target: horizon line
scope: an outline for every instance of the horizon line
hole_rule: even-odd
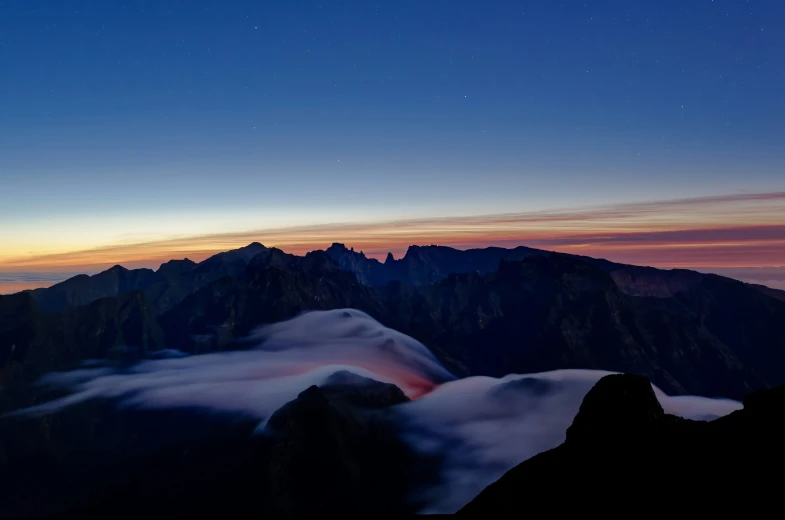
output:
[[[460,249],[521,246],[605,259],[615,262],[664,268],[725,267],[777,267],[782,266],[785,252],[785,192],[742,193],[631,203],[610,204],[543,210],[426,218],[392,219],[363,222],[336,222],[172,236],[154,240],[112,243],[104,246],[43,254],[0,258],[0,272],[92,272],[115,265],[155,268],[172,259],[189,258],[198,262],[214,254],[257,242],[295,254],[327,248],[332,243],[348,244],[372,258],[382,259],[390,252],[398,259],[410,246],[439,245]]]

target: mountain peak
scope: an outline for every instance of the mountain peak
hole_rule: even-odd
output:
[[[394,263],[395,261],[393,254],[390,252],[388,252],[387,256],[384,263],[387,265]]]
[[[188,258],[183,258],[185,259],[173,259],[161,264],[161,267],[165,266],[178,265],[191,265],[195,266],[197,263],[193,261]]]
[[[422,247],[417,245],[410,245],[407,249],[406,254],[405,252],[404,258],[410,257],[408,258],[410,258],[420,254]]]
[[[342,243],[334,242],[327,250],[328,254],[330,252],[338,253],[339,252],[349,252],[349,248],[348,248]],[[353,252],[353,247],[352,250]]]
[[[343,244],[335,242],[325,251],[329,254],[353,253],[357,255],[365,256],[362,252],[356,253],[354,247],[348,248]]]
[[[613,443],[624,442],[642,434],[649,433],[665,413],[655,395],[650,381],[646,377],[630,374],[613,374],[605,376],[596,383],[585,397],[573,422],[567,431],[567,442]]]

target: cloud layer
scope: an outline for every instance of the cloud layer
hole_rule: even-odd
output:
[[[404,439],[423,454],[445,457],[439,480],[416,491],[419,499],[424,499],[429,513],[453,513],[502,474],[527,458],[560,444],[586,393],[607,371],[568,370],[526,375],[510,375],[500,379],[479,376],[456,380],[423,345],[408,336],[384,327],[359,310],[314,311],[261,329],[249,339],[255,346],[249,350],[190,356],[174,351],[161,352],[161,359],[148,360],[121,371],[89,362],[82,370],[47,375],[41,383],[71,391],[67,397],[17,412],[21,415],[46,414],[84,400],[101,397],[118,399],[118,405],[152,409],[190,407],[234,412],[257,418],[262,429],[268,416],[312,384],[318,385],[338,370],[348,370],[359,375],[398,385],[414,401],[395,407],[392,417],[403,427]],[[655,387],[658,398],[667,412],[702,420],[724,415],[741,407],[741,403],[695,397],[669,397]]]
[[[560,370],[546,373],[507,376],[503,378],[473,377],[444,384],[424,398],[400,408],[401,419],[406,426],[406,439],[424,454],[445,456],[441,482],[420,491],[417,497],[429,505],[422,513],[447,514],[459,510],[488,485],[500,478],[505,472],[532,456],[560,445],[566,438],[566,432],[587,393],[599,379],[610,372],[590,370]],[[742,407],[741,402],[690,396],[671,397],[653,386],[658,399],[667,413],[697,420],[707,420],[726,415]]]
[[[522,213],[347,224],[331,224],[251,230],[198,236],[175,237],[142,243],[126,243],[81,251],[70,251],[34,257],[12,257],[0,247],[0,271],[96,271],[120,263],[128,267],[154,267],[173,258],[187,257],[198,261],[215,253],[257,241],[297,254],[324,248],[334,241],[342,242],[382,259],[389,251],[400,257],[409,245],[441,244],[460,248],[523,245],[605,258],[620,262],[663,267],[739,267],[780,266],[785,258],[785,192],[743,194]]]
[[[189,356],[173,351],[166,351],[162,359],[146,360],[122,371],[101,367],[49,374],[40,381],[42,385],[70,390],[71,394],[64,398],[24,410],[24,414],[44,414],[95,397],[119,399],[124,406],[159,408],[192,406],[241,412],[264,419],[311,384],[320,384],[334,372],[345,369],[366,377],[397,385],[411,398],[419,397],[441,383],[456,378],[442,367],[427,348],[412,338],[383,326],[361,311],[350,309],[326,311],[313,311],[287,321],[261,328],[248,341],[261,343],[248,350]]]

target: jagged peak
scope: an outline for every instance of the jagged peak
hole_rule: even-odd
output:
[[[407,250],[404,256],[404,259],[413,257],[419,254],[422,249],[422,246],[415,245],[412,245],[408,246]]]
[[[415,255],[419,255],[425,252],[436,250],[454,250],[456,249],[445,246],[442,246],[434,244],[428,245],[411,245],[408,247],[404,258]]]
[[[391,264],[395,262],[395,259],[392,253],[393,252],[388,252],[388,253],[385,260],[385,264]]]
[[[328,247],[328,251],[331,250],[339,250],[348,251],[348,248],[342,243],[337,242],[333,242],[329,248]]]
[[[352,253],[357,256],[365,256],[363,252],[355,252],[354,247],[348,248],[342,243],[335,242],[326,250],[328,254],[329,253],[335,254],[342,253]]]

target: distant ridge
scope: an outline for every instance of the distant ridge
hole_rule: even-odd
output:
[[[198,263],[187,259],[169,261],[161,265],[157,271],[146,269],[129,270],[119,265],[92,276],[78,275],[47,288],[31,290],[42,311],[53,312],[72,306],[86,305],[100,298],[116,296],[135,290],[158,292],[159,309],[170,308],[186,295],[223,276],[238,276],[255,256],[270,249],[260,243],[254,242],[246,246],[216,254]],[[432,284],[453,274],[473,272],[484,274],[495,271],[502,260],[515,260],[552,254],[548,251],[521,246],[511,249],[496,247],[463,250],[437,245],[422,246],[412,245],[401,259],[396,259],[390,252],[383,263],[336,242],[324,251],[341,269],[354,273],[360,283],[380,288],[393,281],[415,286]],[[651,267],[627,265],[590,257],[575,256],[609,273],[622,291],[633,296],[670,297],[712,276],[718,276],[685,269],[660,269]],[[754,284],[748,284],[769,296],[785,302],[785,291]]]
[[[163,263],[158,270],[113,268],[92,277],[78,276],[51,288],[0,298],[0,377],[38,373],[91,357],[120,356],[127,361],[146,357],[161,349],[200,353],[248,347],[242,340],[260,325],[290,318],[304,311],[355,308],[424,343],[454,375],[502,375],[568,368],[586,368],[643,374],[668,393],[735,397],[785,381],[785,303],[776,292],[727,278],[684,270],[661,270],[527,248],[492,248],[464,251],[442,246],[411,246],[400,260],[388,257],[383,264],[339,243],[301,257],[256,243],[197,262],[178,260]]]

